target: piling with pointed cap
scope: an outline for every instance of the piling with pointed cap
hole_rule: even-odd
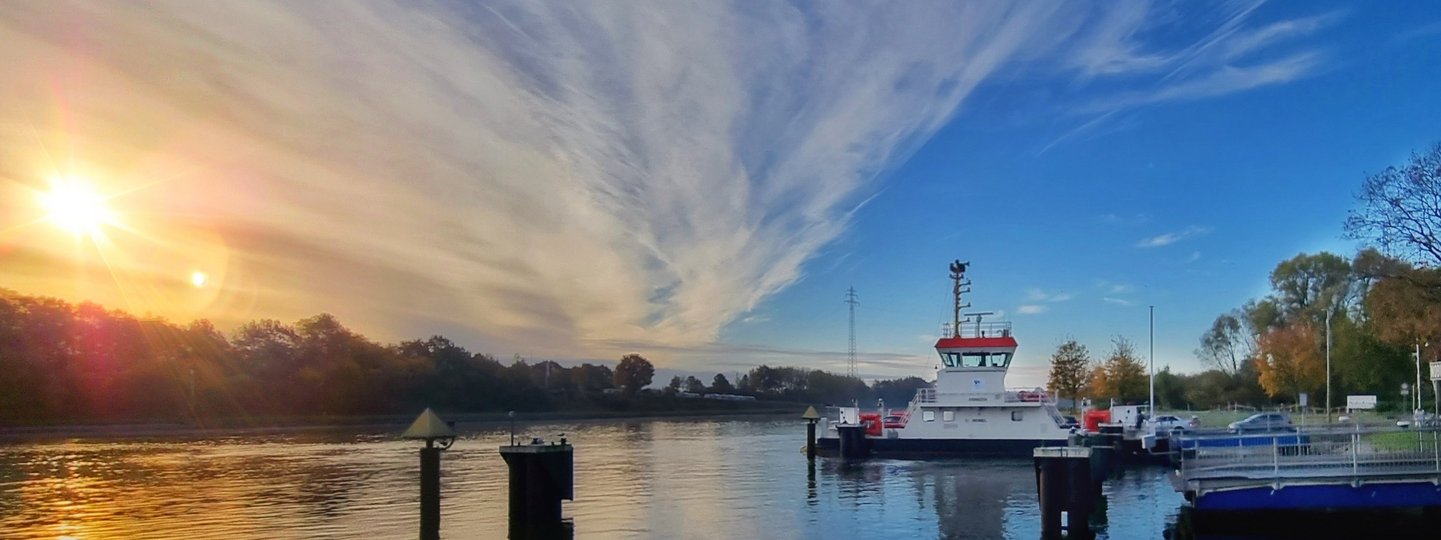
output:
[[[431,409],[427,407],[417,418],[400,436],[404,439],[424,440],[427,446],[420,451],[421,478],[420,483],[421,492],[420,497],[421,509],[420,540],[439,540],[440,504],[440,478],[439,457],[441,451],[450,447],[454,440],[455,435],[454,430]]]
[[[454,430],[431,409],[427,407],[400,436],[405,439],[425,440],[428,447],[433,447],[436,441],[441,441],[445,448],[450,445],[443,441],[453,441],[455,435]]]
[[[809,406],[802,416],[808,422],[807,429],[807,442],[806,451],[808,460],[814,460],[816,456],[816,426],[820,417],[814,406]]]

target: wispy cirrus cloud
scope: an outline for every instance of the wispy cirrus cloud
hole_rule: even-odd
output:
[[[1076,296],[1072,293],[1064,292],[1052,293],[1048,293],[1038,288],[1027,289],[1027,293],[1023,301],[1032,302],[1048,302],[1053,303],[1069,301]]]
[[[1193,226],[1179,231],[1165,233],[1150,237],[1144,238],[1135,243],[1135,247],[1142,248],[1153,248],[1166,246],[1191,238],[1208,234],[1213,230],[1209,227]]]
[[[1194,99],[1305,76],[1323,60],[1314,50],[1258,59],[1253,54],[1312,31],[1253,28],[1249,10],[1202,22],[1199,42],[1165,51],[1144,40],[1159,14],[1150,4],[1022,3],[884,4],[513,2],[418,4],[382,1],[316,4],[258,0],[244,3],[0,3],[0,47],[11,60],[0,74],[0,155],[0,180],[31,185],[46,163],[44,144],[63,145],[66,156],[147,186],[116,205],[157,225],[143,231],[162,243],[176,229],[192,230],[215,252],[216,299],[196,310],[143,301],[103,280],[75,287],[68,272],[0,264],[0,278],[27,291],[64,295],[83,289],[87,298],[139,312],[208,317],[224,324],[257,317],[296,318],[325,310],[382,339],[443,331],[495,353],[610,355],[623,347],[661,351],[708,350],[723,329],[804,276],[805,263],[847,230],[856,209],[878,191],[877,179],[948,122],[975,88],[1014,69],[1047,69],[1046,77],[1101,82],[1156,76],[1144,94],[1107,90],[1088,110],[1100,112],[1164,100]],[[155,261],[121,268],[131,281],[152,282],[197,264],[186,249],[175,249]],[[4,238],[14,253],[27,253],[44,239]]]
[[[1292,82],[1324,71],[1327,57],[1321,48],[1304,40],[1339,22],[1346,15],[1340,10],[1280,21],[1261,21],[1257,12],[1263,1],[1228,2],[1205,13],[1182,13],[1175,6],[1148,2],[1122,3],[1095,21],[1069,59],[1084,84],[1098,94],[1085,103],[1068,108],[1069,113],[1089,118],[1042,147],[1041,154],[1060,143],[1092,135],[1125,111],[1166,102],[1192,101]],[[1198,39],[1160,44],[1153,37],[1192,34],[1200,30]]]
[[[1114,297],[1103,297],[1103,301],[1111,304],[1129,307],[1134,305],[1134,302],[1126,299]]]
[[[1115,213],[1102,214],[1100,218],[1102,222],[1114,225],[1138,225],[1143,224],[1149,221],[1149,216],[1143,213],[1131,214],[1123,215]]]
[[[1036,304],[1022,304],[1017,309],[1017,313],[1027,315],[1031,315],[1044,313],[1049,310],[1048,306]]]

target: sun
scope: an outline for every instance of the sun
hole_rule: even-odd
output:
[[[194,271],[191,276],[191,284],[197,288],[202,288],[207,284],[209,279],[207,273],[200,271]]]
[[[46,214],[46,221],[77,236],[93,236],[99,234],[102,226],[114,224],[115,215],[106,203],[106,199],[92,184],[75,177],[62,177],[51,180],[51,191],[40,194],[39,201]]]

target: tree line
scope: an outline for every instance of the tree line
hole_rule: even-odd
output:
[[[1417,363],[1441,359],[1441,221],[1441,143],[1424,153],[1414,154],[1408,162],[1367,177],[1357,194],[1358,204],[1345,221],[1345,237],[1362,241],[1366,245],[1350,258],[1326,252],[1299,254],[1278,264],[1269,275],[1270,292],[1218,316],[1202,334],[1196,353],[1208,370],[1195,374],[1175,374],[1166,369],[1156,375],[1157,402],[1162,407],[1207,408],[1236,403],[1251,405],[1297,403],[1302,393],[1309,395],[1311,407],[1326,406],[1327,350],[1330,357],[1330,406],[1344,406],[1346,394],[1377,395],[1384,406],[1409,410],[1401,385],[1415,386]],[[1129,401],[1145,400],[1145,390],[1109,382],[1114,379],[1129,381],[1134,367],[1114,352],[1097,366],[1092,363],[1084,347],[1070,340],[1060,346],[1052,358],[1050,388],[1064,395],[1106,397]],[[1423,404],[1431,404],[1431,388],[1423,369],[1422,384],[1407,391],[1422,393]]]
[[[650,382],[648,373],[641,378],[629,364],[650,365],[642,357],[628,357],[616,368],[588,363],[568,368],[552,361],[529,362],[518,356],[506,364],[487,354],[473,353],[442,336],[384,345],[349,329],[328,313],[287,324],[267,319],[246,323],[227,336],[203,319],[182,326],[159,318],[141,318],[90,303],[72,304],[57,299],[23,295],[0,289],[0,423],[17,424],[245,418],[413,413],[426,405],[454,411],[552,410],[565,403],[612,388],[638,388]]]
[[[77,304],[0,289],[0,425],[134,421],[229,422],[299,416],[308,417],[409,414],[428,406],[454,412],[542,411],[580,409],[631,409],[653,381],[655,366],[639,354],[627,354],[614,366],[586,363],[569,368],[553,361],[529,361],[517,355],[505,362],[487,354],[472,352],[441,335],[384,345],[346,327],[333,315],[321,314],[288,324],[268,319],[247,322],[227,335],[205,319],[182,325],[158,318],[142,318],[89,303]],[[761,366],[744,373],[735,385],[719,372],[706,386],[697,377],[672,381],[672,387],[698,393],[738,393],[770,399],[818,403],[876,399],[903,404],[924,381],[913,378],[867,384],[861,380],[817,370]],[[663,402],[646,405],[650,411],[668,406]]]

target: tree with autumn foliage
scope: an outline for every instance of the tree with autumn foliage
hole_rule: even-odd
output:
[[[1149,381],[1144,364],[1140,360],[1131,341],[1121,336],[1115,336],[1112,341],[1112,349],[1105,360],[1092,371],[1090,382],[1092,397],[1108,397],[1124,402],[1138,402],[1148,399],[1149,391]]]
[[[1296,322],[1285,326],[1269,330],[1260,337],[1258,351],[1255,362],[1260,384],[1270,397],[1295,399],[1303,392],[1313,392],[1325,386],[1325,370],[1324,357],[1318,346],[1317,334],[1310,325],[1300,322]]]

